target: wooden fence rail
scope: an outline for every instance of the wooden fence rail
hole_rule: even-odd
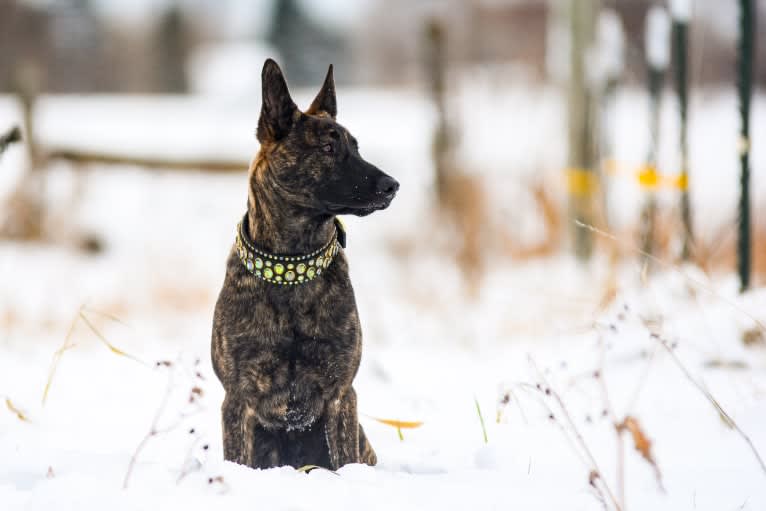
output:
[[[180,171],[195,170],[223,173],[245,172],[250,165],[244,161],[204,159],[199,160],[193,159],[177,159],[135,156],[124,154],[88,151],[68,148],[54,148],[46,150],[46,158],[50,161],[64,161],[75,164],[84,165],[91,164],[114,165],[126,165],[165,170],[176,170]]]

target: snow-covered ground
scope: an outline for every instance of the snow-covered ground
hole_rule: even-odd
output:
[[[600,307],[609,279],[601,257],[583,268],[564,255],[517,264],[494,256],[475,299],[468,299],[456,267],[434,233],[438,224],[428,208],[430,110],[419,95],[376,91],[340,91],[340,119],[360,140],[362,153],[402,181],[402,191],[389,210],[362,219],[348,218],[349,258],[365,336],[365,351],[356,383],[362,423],[379,457],[379,467],[345,466],[335,474],[319,470],[304,474],[289,468],[255,471],[222,461],[219,408],[223,393],[210,368],[209,343],[213,304],[223,278],[224,262],[246,197],[244,176],[165,173],[125,168],[76,174],[62,166],[52,169],[49,191],[54,232],[85,231],[99,234],[107,247],[101,255],[84,255],[65,245],[0,243],[0,399],[0,509],[381,509],[602,509],[602,497],[611,509],[610,492],[629,509],[766,510],[766,475],[744,438],[715,408],[696,384],[712,394],[762,456],[766,455],[766,345],[744,346],[743,335],[766,321],[766,289],[738,296],[733,274],[710,279],[693,268],[660,272],[643,285],[640,266],[628,261],[619,269],[617,298],[606,308]],[[177,98],[47,98],[39,109],[41,138],[49,143],[154,154],[248,159],[256,148],[252,135],[258,105]],[[509,186],[562,167],[560,97],[544,89],[537,93],[464,96],[456,103],[467,119],[460,158],[473,170],[490,175]],[[691,191],[698,202],[718,207],[699,209],[697,222],[724,222],[735,197],[735,112],[730,94],[697,95],[698,113],[692,131],[693,161],[700,179]],[[641,161],[643,97],[629,93],[618,100],[617,136],[620,159]],[[658,472],[635,450],[629,432],[623,433],[624,451],[619,450],[613,422],[634,417],[649,440]],[[635,185],[628,179],[615,187],[626,223],[637,214]],[[15,147],[0,162],[1,189],[7,190],[24,157]],[[397,431],[374,418],[424,422],[420,428]],[[764,101],[758,98],[753,133],[766,133]],[[754,153],[756,193],[764,194],[761,153]],[[524,221],[524,210],[503,204],[510,225]],[[10,100],[1,99],[0,123],[15,116]],[[110,350],[85,321],[124,354]],[[670,110],[666,118],[671,139],[674,127]],[[296,95],[301,105],[309,101],[309,92]],[[672,168],[672,146],[663,157]],[[486,426],[486,443],[476,403]]]

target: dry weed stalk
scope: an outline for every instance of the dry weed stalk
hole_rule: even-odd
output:
[[[627,245],[630,250],[658,264],[663,267],[672,271],[683,278],[686,282],[695,286],[727,304],[745,316],[756,324],[760,330],[766,332],[766,325],[752,314],[747,311],[736,303],[717,292],[705,283],[689,275],[674,264],[648,253],[633,245]],[[579,227],[590,231],[619,244],[623,243],[619,238],[612,234],[596,227],[592,225],[575,220],[575,224]]]
[[[562,211],[543,182],[528,185],[529,191],[541,214],[545,228],[546,238],[534,245],[518,247],[518,242],[513,240],[506,232],[504,242],[505,248],[512,258],[519,260],[528,260],[534,258],[545,257],[553,254],[561,247],[562,231]]]
[[[635,448],[654,470],[659,490],[665,492],[660,470],[651,450],[651,442],[641,427],[637,419],[627,411],[621,420],[615,411],[611,401],[605,375],[606,346],[602,335],[599,335],[600,356],[599,369],[593,374],[593,378],[598,381],[601,392],[604,409],[611,421],[615,432],[617,449],[616,454],[616,476],[618,493],[621,505],[625,508],[625,483],[624,472],[625,458],[623,438],[623,433],[628,432],[631,436]],[[630,410],[637,399],[638,393],[645,383],[649,368],[653,359],[652,355],[647,364],[647,368],[644,372],[626,410]],[[625,317],[622,311],[618,316],[618,320],[622,321]],[[610,330],[616,332],[617,326],[611,323]],[[624,306],[624,311],[627,312],[627,306]]]
[[[736,235],[737,220],[733,219],[721,224],[708,240],[696,240],[692,253],[694,262],[708,275],[718,269],[724,268],[729,271],[736,266],[737,249],[736,244]],[[766,275],[766,224],[756,222],[752,227],[753,275],[759,277],[762,284]],[[754,218],[759,218],[757,212]]]
[[[128,358],[144,365],[148,364],[116,347],[108,341],[101,331],[97,329],[90,319],[86,315],[86,313],[94,313],[105,317],[113,321],[125,325],[122,321],[110,314],[87,309],[83,303],[79,308],[69,328],[61,346],[54,352],[42,398],[42,404],[45,405],[52,384],[53,378],[64,353],[77,345],[72,342],[72,336],[78,323],[83,322],[99,340],[114,354]]]
[[[622,507],[625,508],[625,492],[624,469],[624,446],[617,416],[612,406],[604,376],[605,362],[605,347],[603,338],[599,335],[599,342],[601,350],[599,370],[591,375],[599,382],[605,411],[608,415],[614,428],[616,436],[616,458],[616,479],[618,498]]]
[[[478,286],[485,269],[484,252],[484,242],[487,236],[488,215],[486,208],[487,198],[479,176],[466,174],[455,169],[444,175],[442,199],[441,203],[449,217],[457,232],[456,260],[462,272],[470,294],[475,295],[478,291]]]
[[[6,408],[17,417],[20,421],[25,422],[30,422],[28,416],[19,408],[13,403],[9,397],[5,397],[5,402]]]
[[[198,369],[199,359],[195,360],[195,370],[191,373],[192,385],[188,393],[188,403],[196,405],[195,410],[191,413],[180,412],[176,418],[166,426],[160,427],[160,423],[165,416],[171,396],[176,387],[174,372],[175,368],[182,365],[180,359],[175,362],[165,360],[156,362],[156,368],[163,368],[167,370],[167,382],[162,400],[156,411],[148,431],[141,440],[132,454],[123,482],[123,489],[127,489],[137,461],[140,455],[150,440],[160,435],[171,432],[179,428],[184,421],[202,410],[199,403],[200,399],[204,396],[204,392],[200,385],[200,380],[204,379]],[[179,482],[190,473],[201,468],[202,464],[193,463],[192,455],[198,439],[195,440],[190,449],[177,481]],[[196,434],[193,427],[189,434]],[[207,450],[208,446],[204,445],[202,449]]]
[[[581,433],[577,427],[560,395],[552,386],[544,374],[539,368],[532,357],[528,355],[528,361],[537,374],[538,377],[543,384],[545,388],[536,389],[545,395],[553,398],[566,422],[565,424],[569,432],[574,438],[574,443],[579,449],[577,451],[586,461],[590,469],[589,474],[589,484],[599,493],[602,500],[608,499],[616,511],[622,511],[623,507],[616,497],[608,483],[604,480],[602,472],[593,454]],[[551,412],[550,417],[555,420],[555,415]]]
[[[736,422],[725,410],[720,403],[711,393],[711,392],[694,377],[689,370],[681,361],[675,353],[671,345],[658,333],[653,331],[647,327],[650,333],[650,337],[659,343],[670,356],[671,359],[685,377],[708,401],[714,408],[720,417],[726,425],[736,431],[745,442],[758,462],[763,472],[766,474],[766,464],[750,438],[740,427]]]
[[[518,409],[524,424],[529,424],[519,399],[515,392],[511,389],[507,389],[499,399],[496,410],[496,423],[500,424],[504,418],[504,412],[511,402],[515,403]]]

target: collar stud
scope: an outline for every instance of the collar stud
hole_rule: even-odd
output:
[[[343,225],[337,217],[334,222],[335,230],[329,242],[322,247],[308,254],[298,255],[283,255],[271,254],[256,247],[247,232],[247,213],[244,218],[238,225],[235,244],[238,257],[248,272],[261,280],[277,285],[285,285],[289,286],[303,284],[314,279],[330,266],[335,257],[345,245],[346,235]]]

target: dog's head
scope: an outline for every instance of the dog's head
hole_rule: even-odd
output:
[[[269,182],[279,189],[280,194],[296,205],[321,214],[351,214],[363,216],[389,206],[399,187],[400,183],[360,157],[357,141],[348,130],[336,122],[337,108],[332,66],[330,66],[323,86],[307,111],[301,112],[291,98],[282,72],[276,62],[268,58],[262,70],[262,107],[256,135],[261,145],[261,156],[268,163],[262,171],[269,173]]]

